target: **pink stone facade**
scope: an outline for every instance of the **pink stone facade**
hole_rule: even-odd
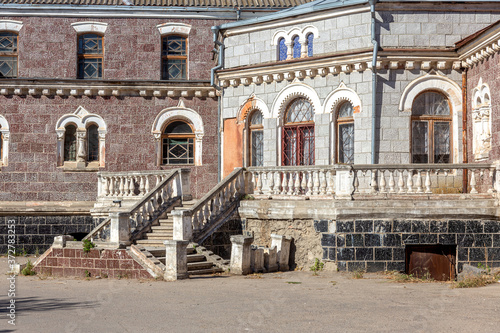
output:
[[[488,160],[483,162],[493,162],[500,159],[500,72],[500,54],[494,53],[488,58],[468,69],[467,74],[467,146],[469,162],[474,162],[474,157],[472,149],[473,145],[472,114],[472,90],[477,87],[480,79],[482,78],[482,82],[489,85],[491,96],[491,130],[492,140],[491,144],[492,148],[489,154]]]
[[[130,256],[126,250],[103,250],[91,249],[88,253],[81,249],[77,249],[63,248],[65,249],[50,248],[44,258],[36,265],[35,270],[38,274],[62,277],[95,277],[99,276],[105,278],[122,278],[145,279],[151,279],[154,277]]]
[[[13,94],[0,97],[0,113],[8,122],[10,129],[8,165],[0,167],[0,201],[95,201],[97,194],[97,171],[71,172],[57,166],[57,146],[56,123],[63,115],[74,113],[80,105],[89,112],[103,118],[107,126],[105,149],[105,166],[99,171],[141,171],[187,167],[191,168],[191,189],[193,196],[199,198],[217,183],[217,99],[209,97],[146,97],[126,95],[122,96],[34,96]],[[85,18],[2,17],[2,19],[23,21],[23,26],[19,33],[19,79],[54,79],[76,79],[77,55],[77,33],[71,24],[82,21],[94,21],[108,24],[104,37],[103,80],[129,80],[128,85],[138,81],[159,81],[161,74],[161,37],[156,25],[168,22],[192,24],[188,39],[188,81],[184,84],[189,87],[191,80],[203,80],[205,85],[209,85],[210,69],[216,65],[211,52],[213,48],[211,26],[224,23],[216,20],[117,19]],[[165,108],[177,106],[182,99],[186,107],[195,111],[202,117],[204,128],[202,166],[173,165],[169,166],[158,166],[152,127],[155,117]],[[90,82],[82,79],[82,85]],[[162,81],[169,87],[169,81]]]

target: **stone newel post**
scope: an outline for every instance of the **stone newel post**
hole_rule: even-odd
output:
[[[177,240],[181,240],[190,241],[192,237],[193,230],[192,225],[192,216],[191,211],[187,210],[177,210],[173,209],[171,213],[173,220],[173,239]]]
[[[165,240],[164,243],[166,247],[165,272],[164,279],[168,281],[174,281],[180,279],[184,279],[188,278],[187,261],[187,250],[186,248],[189,242],[188,241],[174,240]]]
[[[130,230],[129,225],[130,214],[123,212],[110,212],[109,215],[111,219],[110,230],[110,242],[118,245],[130,245]]]
[[[253,236],[234,235],[230,237],[232,245],[230,267],[230,272],[233,274],[245,275],[252,272],[251,267],[251,245],[253,241]]]

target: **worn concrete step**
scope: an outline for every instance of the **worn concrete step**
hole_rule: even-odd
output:
[[[158,220],[160,224],[163,223],[173,223],[173,217],[169,217],[165,219],[160,219]]]
[[[171,232],[173,229],[173,225],[162,225],[158,226],[152,226],[152,232],[164,232],[166,231]]]
[[[194,270],[207,269],[212,267],[215,265],[211,262],[205,261],[201,262],[188,262],[187,265],[188,271]]]
[[[209,269],[203,269],[188,271],[188,273],[190,276],[197,275],[203,275],[219,273],[223,272],[223,269],[217,267],[213,267]]]
[[[145,239],[163,239],[167,240],[168,239],[172,239],[172,233],[170,232],[156,232],[152,233],[147,233],[145,237]]]
[[[188,255],[187,256],[187,262],[190,263],[198,262],[202,262],[206,260],[205,256],[202,254],[190,254]]]
[[[158,247],[162,247],[166,246],[164,245],[162,240],[150,239],[142,239],[144,240],[139,240],[135,242],[139,245],[146,246]]]

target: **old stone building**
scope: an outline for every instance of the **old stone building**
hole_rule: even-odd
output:
[[[294,237],[301,263],[311,262],[316,256],[336,263],[340,269],[409,270],[415,258],[412,253],[443,254],[448,277],[464,264],[485,261],[490,265],[500,266],[500,225],[497,219],[495,195],[475,194],[479,192],[495,193],[495,163],[498,148],[495,105],[498,47],[497,25],[490,26],[500,19],[500,4],[490,1],[351,1],[316,1],[274,14],[241,22],[229,22],[218,27],[224,68],[218,71],[219,84],[222,90],[223,144],[223,170],[226,175],[235,167],[245,167],[252,175],[255,197],[268,200],[243,201],[239,210],[245,228],[261,242],[269,242],[269,233],[283,233]],[[488,164],[464,166],[463,162]]]
[[[1,133],[0,190],[1,240],[0,253],[6,253],[7,220],[16,221],[16,247],[32,252],[47,248],[58,234],[86,234],[95,226],[90,211],[94,206],[98,195],[126,190],[144,193],[154,187],[143,174],[134,174],[129,172],[142,172],[150,176],[158,171],[181,167],[191,169],[192,195],[199,198],[218,182],[218,146],[217,123],[218,101],[215,90],[210,83],[213,42],[212,26],[239,19],[249,18],[303,3],[301,0],[262,4],[258,2],[172,1],[147,2],[121,1],[24,1],[0,1],[0,129]]]

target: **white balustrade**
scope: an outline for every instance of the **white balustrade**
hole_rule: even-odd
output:
[[[142,197],[151,190],[151,184],[155,184],[155,186],[165,179],[171,172],[171,170],[159,170],[157,171],[129,172],[120,172],[116,173],[112,172],[100,172],[98,175],[99,179],[98,194],[98,198],[115,197]]]

